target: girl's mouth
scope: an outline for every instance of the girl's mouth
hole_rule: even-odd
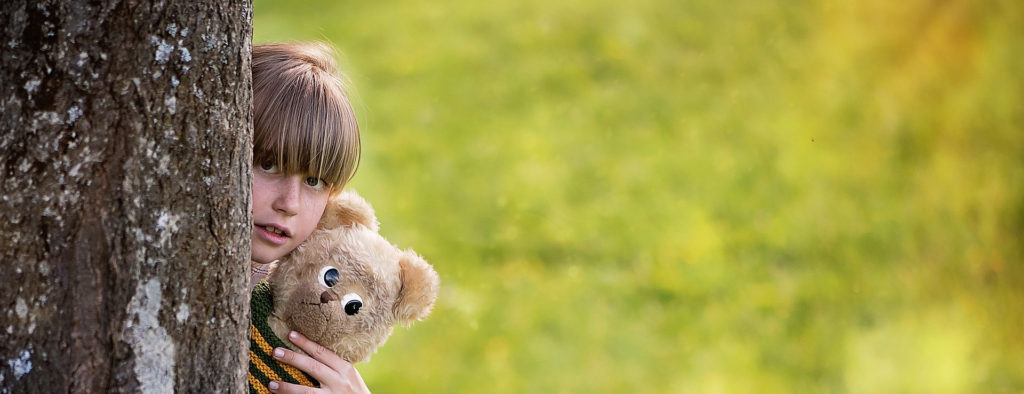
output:
[[[269,243],[276,245],[282,245],[286,243],[290,237],[287,232],[272,225],[257,225],[254,226],[256,234]]]
[[[267,225],[266,226],[256,225],[270,232],[278,235],[287,237],[287,236],[286,232],[277,228],[273,226]]]

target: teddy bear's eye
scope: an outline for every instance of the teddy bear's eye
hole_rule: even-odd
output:
[[[349,315],[353,315],[357,314],[362,305],[361,297],[355,293],[348,293],[343,296],[342,303],[344,306],[345,313]]]
[[[339,271],[335,268],[330,266],[326,266],[321,269],[318,278],[320,284],[326,287],[330,288],[334,286],[339,280]]]

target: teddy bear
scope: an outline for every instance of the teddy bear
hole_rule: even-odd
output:
[[[352,363],[365,361],[386,341],[396,324],[408,325],[429,315],[438,294],[440,279],[434,268],[413,250],[399,250],[378,233],[378,223],[372,207],[354,191],[344,191],[329,201],[317,228],[302,245],[280,260],[268,277],[254,288],[251,298],[252,322],[250,338],[249,392],[266,392],[266,386],[272,379],[315,387],[319,384],[310,376],[286,364],[278,363],[271,355],[274,347],[286,347],[303,354],[301,350],[287,340],[289,331],[297,331]]]

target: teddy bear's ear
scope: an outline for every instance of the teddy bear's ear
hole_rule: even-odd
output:
[[[402,283],[399,295],[394,307],[395,318],[400,322],[407,324],[424,318],[429,314],[438,295],[440,282],[440,278],[432,266],[416,253],[410,250],[400,252],[401,279]]]
[[[366,201],[354,191],[346,190],[329,200],[324,213],[318,225],[318,228],[325,229],[332,229],[344,226],[351,226],[356,224],[360,224],[375,232],[378,231],[378,223],[373,209],[370,204]]]

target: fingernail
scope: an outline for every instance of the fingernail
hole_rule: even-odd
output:
[[[276,348],[274,351],[274,356],[277,358],[281,358],[284,356],[284,352],[283,349],[279,348]]]
[[[279,385],[276,381],[273,381],[268,384],[268,388],[271,390],[275,390],[278,389]]]
[[[289,339],[297,339],[298,337],[298,333],[294,331],[291,331],[289,334]]]

